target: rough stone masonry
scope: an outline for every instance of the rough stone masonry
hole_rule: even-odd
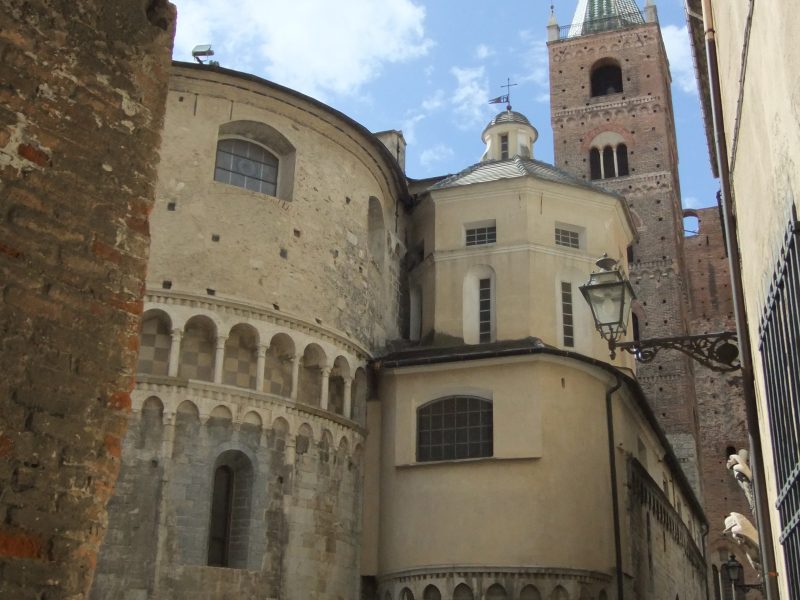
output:
[[[0,599],[82,599],[91,583],[98,547],[106,527],[106,504],[116,480],[138,344],[138,332],[149,244],[148,214],[152,206],[176,9],[165,0],[0,0]]]

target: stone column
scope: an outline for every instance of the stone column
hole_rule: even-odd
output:
[[[257,364],[256,387],[256,391],[263,392],[264,382],[265,360],[268,349],[268,345],[259,345],[257,351]]]
[[[657,13],[657,8],[653,0],[647,0],[644,9],[644,15],[646,23],[653,23],[658,21]]]
[[[182,339],[182,329],[176,328],[171,331],[171,342],[168,369],[168,376],[173,377],[177,377],[179,369],[181,343]]]
[[[163,418],[164,427],[163,425],[162,446],[161,455],[165,460],[165,468],[170,463],[174,453],[175,428],[176,416],[175,412],[165,412]]]
[[[216,346],[214,370],[214,382],[218,384],[222,383],[224,360],[224,355],[225,345],[227,340],[227,336],[218,336],[216,340]]]
[[[352,399],[351,395],[352,383],[353,379],[349,377],[344,377],[344,395],[343,416],[349,419],[352,419]]]
[[[321,379],[320,406],[323,410],[327,410],[329,401],[329,380],[332,368],[328,367],[323,367],[320,369],[321,375]]]
[[[298,396],[299,380],[299,372],[301,356],[295,355],[292,359],[292,371],[291,394],[291,399],[296,401]]]
[[[293,437],[287,437],[285,444],[284,464],[289,465],[294,465],[296,458],[296,445],[295,441]]]
[[[604,150],[602,149],[598,149],[600,166],[600,178],[603,179],[606,177],[604,167]]]

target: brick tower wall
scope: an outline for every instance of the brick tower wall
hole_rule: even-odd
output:
[[[722,534],[725,517],[731,512],[739,512],[754,521],[744,494],[726,467],[729,448],[737,450],[749,447],[741,379],[738,373],[722,376],[698,365],[695,371],[695,381],[699,427],[700,451],[703,457],[702,477],[704,493],[704,507],[710,526],[708,540],[709,562],[718,566],[727,560],[730,553],[737,554],[739,560],[748,570],[747,581],[755,580],[756,576],[736,544]],[[698,233],[686,237],[684,243],[688,280],[692,297],[691,333],[696,334],[735,330],[728,261],[719,210],[714,208],[687,210],[685,214],[697,217]]]
[[[630,175],[596,181],[602,186],[625,196],[637,226],[639,238],[633,248],[629,274],[640,304],[636,311],[640,335],[643,339],[687,334],[689,321],[688,294],[684,281],[682,214],[677,166],[677,154],[670,88],[670,77],[666,54],[657,23],[650,23],[629,28],[549,42],[552,122],[556,165],[588,181],[590,144],[597,135],[606,131],[621,135],[628,149]],[[700,493],[693,370],[690,360],[675,352],[662,352],[654,362],[638,366],[638,377],[693,486]],[[595,62],[605,58],[616,59],[622,70],[623,92],[591,98],[590,73]]]
[[[0,9],[0,359],[0,597],[21,600],[32,598],[82,598],[91,584],[98,548],[106,527],[106,505],[115,483],[132,387],[149,242],[148,215],[152,205],[175,16],[174,7],[165,0],[91,2],[54,0],[48,3],[1,0]]]

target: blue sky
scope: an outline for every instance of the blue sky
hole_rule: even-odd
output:
[[[512,88],[512,108],[525,114],[540,133],[535,149],[536,158],[552,163],[546,31],[551,3],[540,0],[509,0],[501,4],[474,0],[234,0],[175,0],[179,13],[174,55],[175,60],[191,60],[191,48],[199,44],[212,43],[221,66],[251,73],[304,92],[349,115],[373,131],[402,129],[408,143],[406,172],[411,177],[418,178],[456,172],[478,161],[484,149],[479,136],[486,123],[503,107],[486,103],[502,93],[507,76],[519,85]],[[718,185],[711,175],[682,0],[656,0],[673,79],[673,92],[684,207],[698,207],[714,205]],[[578,0],[555,0],[555,14],[561,26],[570,23]]]

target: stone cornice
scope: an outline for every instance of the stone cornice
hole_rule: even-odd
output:
[[[378,578],[382,584],[391,580],[403,580],[437,578],[444,578],[455,574],[472,575],[478,574],[495,575],[514,575],[526,577],[549,578],[565,580],[610,582],[612,578],[610,574],[594,571],[568,568],[529,566],[522,567],[484,565],[437,565],[417,568],[381,574]]]
[[[458,260],[478,256],[499,255],[520,252],[529,252],[543,254],[583,262],[591,266],[596,261],[596,257],[578,249],[562,250],[553,246],[530,243],[496,247],[492,245],[470,247],[453,250],[437,251],[433,253],[433,262],[440,262]]]
[[[271,410],[277,407],[282,413],[296,416],[321,418],[338,424],[365,436],[368,431],[356,423],[337,414],[315,407],[297,403],[287,398],[269,393],[261,393],[231,386],[189,379],[137,374],[135,390],[158,396],[163,399],[164,396],[179,395],[181,400],[210,400],[217,403],[234,405],[245,410],[233,413],[241,417],[247,409]],[[134,403],[133,409],[136,413],[141,408],[138,403]],[[165,405],[166,415],[170,412]],[[234,422],[238,422],[235,416]]]
[[[558,119],[567,116],[620,108],[626,108],[635,107],[658,102],[661,102],[662,98],[659,94],[655,96],[643,96],[631,98],[619,99],[607,102],[589,103],[582,106],[554,111],[552,115],[552,121],[554,122]]]
[[[639,35],[640,30],[649,28],[658,30],[658,23],[651,23],[645,22],[632,25],[623,29],[616,29],[577,36],[564,39],[554,40],[547,43],[552,47],[564,48],[566,50],[571,50],[574,46],[582,47],[587,46],[587,40],[592,40],[602,38],[614,38],[626,40],[635,40],[641,46],[645,45]],[[589,44],[588,48],[594,50],[596,44]]]

